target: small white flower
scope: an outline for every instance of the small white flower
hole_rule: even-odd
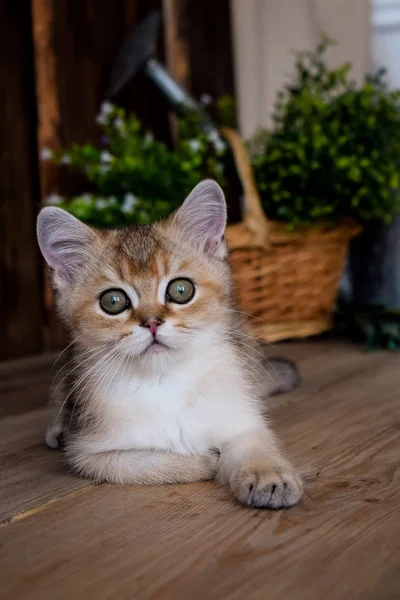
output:
[[[53,151],[49,148],[45,147],[46,148],[42,148],[40,152],[40,158],[42,161],[46,161],[51,160],[54,156],[54,155]]]
[[[99,166],[99,171],[104,174],[105,173],[106,173],[110,170],[110,166],[107,164],[103,164]]]
[[[121,211],[126,214],[127,213],[131,213],[138,200],[136,196],[130,193],[129,193],[124,196],[124,200],[121,206]]]
[[[113,110],[114,109],[113,105],[109,102],[106,101],[102,103],[100,107],[100,111],[96,118],[96,123],[100,125],[104,125],[108,123],[110,114]]]
[[[53,193],[48,196],[47,195],[46,202],[47,204],[55,206],[61,204],[62,204],[63,200],[62,196],[58,194],[54,193]]]
[[[201,103],[207,106],[208,105],[210,105],[213,101],[213,100],[212,96],[206,93],[203,93],[200,98]]]
[[[152,133],[148,132],[147,132],[144,137],[144,143],[146,147],[148,145],[154,141],[154,137]]]
[[[108,207],[108,203],[106,199],[102,198],[98,198],[95,202],[95,207],[100,210],[104,209]]]
[[[112,196],[108,197],[108,204],[109,206],[113,206],[117,204],[117,198],[115,196]]]
[[[209,135],[208,137],[210,141],[213,145],[216,151],[220,152],[226,149],[226,145],[224,141],[221,139],[216,131],[212,131]]]
[[[190,148],[192,152],[196,152],[200,149],[201,145],[200,141],[196,139],[191,139],[188,143]]]
[[[114,108],[112,104],[113,103],[107,102],[109,101],[105,101],[101,104],[100,109],[100,113],[106,116],[107,116],[112,112]]]
[[[105,164],[109,164],[112,160],[113,159],[112,155],[108,152],[106,151],[102,151],[100,155],[100,159],[101,163]]]
[[[119,133],[124,133],[125,131],[125,124],[122,118],[118,117],[119,118],[115,119],[114,124],[115,127]]]
[[[68,154],[64,154],[61,158],[60,160],[61,164],[66,165],[70,164],[71,162],[71,158]]]
[[[96,124],[101,125],[105,125],[109,122],[108,121],[107,117],[103,116],[102,114],[98,114],[95,120]]]

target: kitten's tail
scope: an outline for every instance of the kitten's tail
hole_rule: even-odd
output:
[[[269,359],[265,358],[265,364],[263,365],[270,374],[271,378],[270,382],[266,391],[269,396],[285,393],[294,390],[302,381],[295,363],[289,360],[281,358],[271,358]]]

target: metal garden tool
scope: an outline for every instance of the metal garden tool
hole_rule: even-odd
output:
[[[154,57],[160,24],[160,11],[154,11],[142,21],[125,41],[113,66],[106,95],[106,99],[111,99],[117,95],[127,83],[141,70],[146,76],[158,89],[166,99],[174,111],[180,115],[190,112],[195,113],[199,116],[201,129],[206,133],[210,134],[216,139],[221,139],[218,129],[206,113],[203,108],[170,74],[167,69]]]

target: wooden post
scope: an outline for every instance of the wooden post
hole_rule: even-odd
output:
[[[163,14],[165,45],[166,63],[170,72],[177,81],[189,90],[191,86],[191,73],[189,57],[188,22],[188,0],[163,0]],[[170,118],[172,137],[176,143],[177,138],[177,121],[175,115],[170,114]]]
[[[59,150],[60,146],[59,128],[60,124],[60,111],[56,75],[57,63],[53,43],[54,0],[31,0],[31,7],[34,53],[38,127],[37,136],[39,158],[44,149]],[[58,348],[62,345],[64,338],[63,331],[55,315],[54,304],[54,295],[49,284],[48,275],[44,280],[44,301],[46,313],[46,324],[44,333],[45,345],[46,350]],[[58,167],[41,159],[39,167],[41,198],[42,203],[49,194],[59,191],[60,180]]]
[[[32,55],[32,35],[29,3],[6,0],[0,2],[0,65],[2,88],[0,103],[0,128],[2,139],[0,157],[0,360],[9,359],[40,352],[43,348],[42,333],[43,299],[40,281],[40,261],[35,232],[35,223],[39,193],[36,148],[36,120],[34,78]]]
[[[164,0],[163,8],[164,18],[165,44],[166,59],[168,68],[177,81],[186,87],[190,89],[191,79],[191,75],[189,59],[188,18],[188,0]]]

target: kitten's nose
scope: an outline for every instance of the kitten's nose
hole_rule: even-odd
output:
[[[142,323],[142,326],[148,328],[154,337],[157,332],[158,327],[165,321],[155,317],[150,317]]]

